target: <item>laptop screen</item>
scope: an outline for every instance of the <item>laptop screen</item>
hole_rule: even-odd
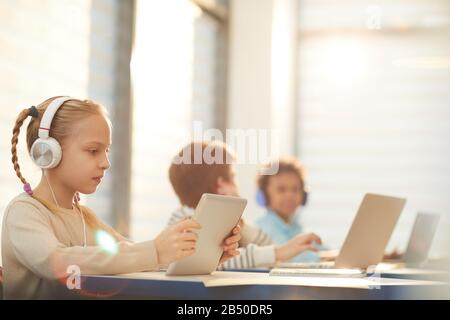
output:
[[[417,263],[422,262],[427,259],[428,255],[437,227],[439,219],[439,214],[423,213],[418,213],[412,230],[407,248],[404,257],[404,261],[407,263]]]

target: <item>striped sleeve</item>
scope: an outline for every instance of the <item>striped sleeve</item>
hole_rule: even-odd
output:
[[[254,241],[253,243],[254,243],[261,246],[269,245],[273,243],[273,242],[270,236],[268,235],[262,230],[258,228],[257,229],[258,231]]]
[[[250,244],[255,244],[261,246],[265,246],[273,244],[273,242],[270,236],[266,234],[263,230],[245,221],[243,226],[241,230],[241,238],[240,245],[241,247],[245,247],[249,245]]]
[[[222,264],[219,268],[219,270],[234,269],[244,269],[262,267],[273,266],[275,263],[275,250],[273,245],[265,246],[260,246],[253,244],[249,244],[248,246],[243,248],[239,248],[240,255],[234,257],[228,260]]]
[[[168,224],[169,226],[174,224],[186,218],[189,218],[189,215],[186,214],[182,208],[179,209],[172,213],[171,217],[169,219]]]

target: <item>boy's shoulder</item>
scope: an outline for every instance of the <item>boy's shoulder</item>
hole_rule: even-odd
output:
[[[271,224],[273,220],[268,211],[266,211],[255,220],[255,224],[259,225],[258,226],[262,225]]]
[[[276,220],[270,211],[265,211],[259,218],[255,220],[255,223],[257,227],[258,227],[266,233],[273,237],[275,233],[278,233],[279,227]]]
[[[170,225],[177,223],[177,222],[187,218],[191,218],[192,217],[194,213],[194,209],[189,208],[184,206],[183,206],[181,207],[180,207],[171,214],[168,225],[169,224]]]

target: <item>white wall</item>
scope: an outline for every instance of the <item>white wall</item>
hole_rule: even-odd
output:
[[[298,90],[299,112],[299,155],[308,169],[311,191],[310,204],[304,212],[306,226],[320,233],[330,245],[338,247],[344,239],[364,193],[373,192],[408,198],[407,203],[388,246],[389,250],[406,246],[415,216],[418,211],[441,212],[442,217],[433,249],[435,253],[443,253],[444,248],[439,243],[447,233],[450,210],[450,159],[449,92],[450,74],[449,69],[450,7],[448,1],[379,1],[376,5],[380,14],[379,29],[369,29],[366,24],[374,2],[346,0],[339,6],[332,6],[333,1],[325,0],[301,1],[299,16],[299,83]]]
[[[228,94],[228,111],[227,128],[232,129],[243,129],[268,130],[274,135],[277,145],[269,144],[268,148],[275,147],[272,155],[294,155],[295,147],[294,123],[295,119],[294,87],[295,71],[295,47],[296,1],[286,0],[268,0],[264,1],[256,0],[250,0],[242,1],[236,0],[231,2],[229,31],[230,35]],[[267,161],[269,157],[258,157],[257,164],[240,164],[236,165],[237,173],[237,179],[240,189],[241,195],[249,200],[245,215],[250,219],[256,218],[263,210],[255,204],[256,180],[257,170],[261,164]],[[248,154],[238,153],[238,160],[249,159]]]
[[[0,153],[0,216],[2,216],[8,202],[15,196],[22,192],[22,184],[15,174],[10,159],[10,139],[15,120],[21,110],[39,103],[52,96],[59,95],[70,95],[84,97],[88,96],[90,45],[89,39],[91,2],[86,0],[80,1],[57,1],[53,0],[35,1],[31,0],[25,1],[1,0],[0,8],[0,88]],[[40,171],[32,165],[26,150],[25,132],[28,122],[25,121],[19,141],[19,161],[24,176],[32,185],[38,182],[40,178]]]

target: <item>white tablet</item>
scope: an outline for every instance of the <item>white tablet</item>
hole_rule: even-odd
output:
[[[209,274],[216,270],[223,252],[223,242],[230,234],[233,229],[239,222],[247,203],[246,199],[237,197],[223,196],[211,194],[203,194],[194,214],[193,219],[201,224],[201,229],[192,231],[197,233],[198,237],[195,254],[170,264],[166,273],[168,275],[200,275]]]

